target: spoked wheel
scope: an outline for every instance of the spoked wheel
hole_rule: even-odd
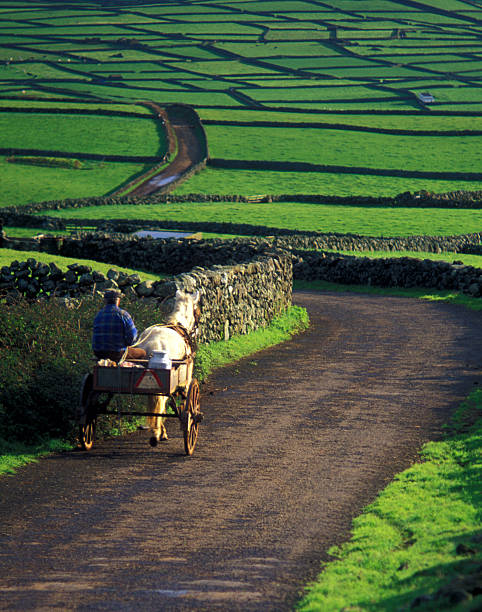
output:
[[[93,391],[93,374],[87,374],[84,378],[80,393],[79,422],[79,439],[82,450],[90,450],[94,444],[97,416],[97,405],[100,393]]]
[[[93,445],[95,437],[96,423],[97,420],[95,414],[89,414],[86,419],[86,423],[79,426],[79,434],[80,442],[82,449],[87,451],[91,449]]]
[[[198,381],[193,378],[188,390],[183,415],[183,426],[184,446],[186,455],[192,455],[197,441],[198,435],[199,424],[202,419],[202,415],[200,411],[200,391]]]

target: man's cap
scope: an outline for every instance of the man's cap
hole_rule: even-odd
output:
[[[110,289],[104,292],[104,299],[108,301],[114,301],[118,298],[121,298],[122,294],[122,292],[118,289]]]

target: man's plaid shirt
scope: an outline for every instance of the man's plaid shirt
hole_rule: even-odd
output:
[[[137,330],[131,317],[127,311],[121,309],[114,304],[107,304],[103,309],[99,311],[94,320],[92,344],[93,351],[119,351],[124,350],[133,343],[137,336]]]

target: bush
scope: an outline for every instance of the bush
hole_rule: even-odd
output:
[[[24,301],[9,305],[2,302],[0,310],[0,324],[2,331],[0,342],[0,438],[35,443],[47,437],[74,439],[77,428],[73,413],[77,405],[82,378],[91,367],[92,352],[90,344],[93,318],[102,304],[101,300],[84,299],[76,301],[72,308],[67,308],[63,303],[54,300],[30,304]],[[130,302],[126,299],[123,305],[132,315],[139,330],[160,318],[139,301]]]
[[[84,166],[78,159],[74,159],[51,157],[20,156],[8,156],[5,161],[12,163],[21,163],[25,164],[49,167],[55,167],[71,169],[80,169]]]

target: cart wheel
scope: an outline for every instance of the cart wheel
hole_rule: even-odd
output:
[[[93,445],[95,434],[97,415],[97,400],[100,394],[97,392],[93,391],[93,374],[87,374],[84,378],[83,384],[81,388],[80,407],[80,411],[79,436],[80,444],[83,450],[90,450]]]
[[[183,415],[183,426],[184,446],[186,455],[192,455],[197,441],[200,418],[200,391],[198,381],[193,378],[189,387],[185,404],[185,409]]]
[[[87,451],[91,449],[93,445],[95,436],[96,422],[96,416],[91,415],[87,415],[86,422],[85,424],[79,426],[79,434],[80,442],[82,449]]]

